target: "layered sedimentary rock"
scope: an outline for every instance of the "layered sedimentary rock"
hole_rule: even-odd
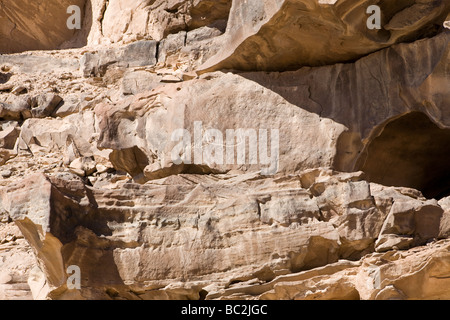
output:
[[[6,0],[1,2],[0,11],[0,53],[12,53],[30,50],[48,50],[73,47],[82,47],[87,44],[94,45],[119,42],[126,43],[144,39],[160,41],[168,35],[182,31],[188,31],[207,26],[217,28],[223,32],[227,25],[228,17],[232,2],[231,0],[221,0],[217,1],[203,0],[187,1],[183,0],[169,1],[162,0],[152,1],[111,1],[103,0],[47,1],[43,4],[27,0],[15,1]],[[73,27],[74,21],[80,24]],[[75,12],[72,6],[76,6]],[[26,11],[21,10],[26,7]]]
[[[450,196],[449,171],[450,114],[449,57],[448,2],[444,1],[250,1],[92,1],[83,4],[83,29],[69,35],[55,26],[66,20],[35,16],[29,43],[19,27],[23,15],[12,6],[0,7],[17,26],[0,46],[7,51],[85,47],[77,49],[29,52],[0,56],[0,299],[381,299],[449,299]],[[375,3],[382,11],[381,30],[368,30],[366,8]],[[79,270],[80,288],[73,287],[71,270]],[[57,14],[59,6],[49,1],[44,7]],[[0,30],[0,38],[12,31]]]
[[[123,41],[138,40],[144,38],[148,39],[161,40],[171,33],[192,30],[204,26],[215,25],[223,30],[226,27],[232,0],[220,0],[216,1],[204,0],[187,1],[183,0],[167,1],[163,0],[149,1],[114,1],[96,0],[92,2],[102,10],[93,15],[101,19],[99,26],[103,37],[107,40],[114,42]],[[98,37],[91,37],[90,40],[94,42],[98,41]],[[94,28],[91,32],[95,32]]]
[[[273,129],[279,130],[279,158],[264,164],[248,166],[237,164],[236,160],[229,163],[214,161],[206,164],[209,172],[225,172],[232,169],[247,170],[263,170],[275,166],[275,173],[294,173],[299,170],[325,166],[333,166],[342,171],[351,171],[369,165],[367,160],[380,161],[375,158],[368,158],[368,151],[372,142],[388,123],[406,113],[419,112],[439,126],[434,130],[439,131],[450,126],[450,114],[445,106],[450,96],[445,80],[448,75],[444,72],[450,51],[448,44],[450,34],[446,32],[436,37],[409,44],[401,44],[368,56],[353,64],[342,64],[317,68],[304,68],[296,72],[270,73],[213,74],[189,82],[166,86],[162,89],[120,101],[117,105],[101,104],[95,108],[101,132],[99,139],[100,147],[126,153],[133,148],[137,148],[144,158],[142,165],[130,163],[120,166],[134,176],[143,174],[149,179],[174,173],[195,170],[193,150],[192,165],[182,167],[173,163],[172,153],[179,141],[171,136],[176,129],[184,129],[191,134],[189,145],[194,149],[195,123],[201,122],[202,130],[217,129],[224,135],[220,143],[216,137],[209,142],[203,135],[199,138],[203,147],[203,156],[207,153],[204,149],[216,143],[224,145],[216,150],[225,154],[226,132],[227,128],[267,129],[268,140],[274,134]],[[418,181],[413,181],[405,174],[399,185],[421,188],[426,185],[416,168],[410,168]],[[434,138],[435,148],[439,149],[446,155],[446,138],[441,139]],[[412,166],[420,160],[416,159],[402,159]],[[384,173],[375,172],[370,177],[375,180]],[[421,72],[409,73],[413,68],[418,68]],[[411,135],[406,135],[405,140],[412,142]],[[440,156],[443,165],[448,162]],[[395,147],[401,148],[401,143]]]
[[[34,298],[28,284],[28,281],[36,262],[30,246],[16,225],[1,218],[0,233],[0,300],[28,300]]]
[[[256,174],[229,176],[213,176],[181,175],[145,185],[129,184],[108,191],[86,186],[78,177],[69,174],[36,175],[2,190],[2,205],[34,248],[46,282],[32,285],[34,297],[71,298],[108,298],[108,292],[112,290],[115,298],[200,298],[201,294],[207,298],[228,297],[231,292],[262,294],[261,298],[296,298],[282,295],[279,282],[300,281],[294,273],[336,263],[341,259],[356,260],[375,250],[382,252],[395,248],[406,249],[423,244],[448,234],[447,213],[437,202],[404,194],[406,190],[382,187],[362,180],[361,173],[349,174],[338,174],[325,170],[315,170],[282,179],[268,179]],[[374,295],[392,284],[388,280],[373,287],[357,284],[356,279],[347,279],[347,284],[335,283],[343,293],[338,297],[357,297],[361,294]],[[65,269],[71,265],[78,265],[83,271],[81,291],[67,290]],[[359,263],[339,262],[344,268],[327,267],[333,274],[357,267]],[[444,298],[446,293],[436,283],[429,293]],[[184,290],[170,290],[177,282],[186,282]],[[399,288],[406,297],[413,298],[421,292],[403,292],[404,288]],[[244,281],[250,288],[240,286],[235,289],[228,289]],[[370,272],[361,267],[359,272]]]

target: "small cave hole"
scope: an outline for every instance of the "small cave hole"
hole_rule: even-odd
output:
[[[365,172],[368,181],[388,186],[403,187],[408,187],[420,190],[425,197],[439,199],[450,196],[450,129],[441,129],[424,114],[420,112],[412,112],[389,122],[379,134],[365,148],[356,164],[356,169]]]

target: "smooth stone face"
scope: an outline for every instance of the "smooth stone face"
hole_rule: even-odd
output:
[[[67,21],[70,16],[67,12],[69,6],[75,5],[84,11],[87,0],[76,0],[46,1],[45,7],[36,1],[22,0],[4,0],[0,9],[0,24],[2,27],[0,30],[0,54],[14,53],[31,50],[46,50],[57,49],[65,42],[74,39],[77,35],[77,30],[70,30],[67,26]],[[88,41],[81,39],[77,46],[84,46]]]
[[[371,30],[365,26],[370,15],[366,13],[367,8],[374,3],[360,0],[356,6],[354,0],[347,0],[324,2],[313,0],[298,1],[292,0],[236,0],[230,13],[229,25],[223,39],[222,50],[200,67],[201,73],[224,69],[250,71],[276,71],[295,70],[303,66],[315,66],[328,65],[340,62],[350,62],[375,51],[409,39],[414,40],[417,33],[426,33],[433,24],[442,25],[450,9],[450,3],[443,1],[417,1],[412,6],[410,1],[389,0],[379,4],[382,15],[382,28]],[[386,21],[386,15],[391,19]]]

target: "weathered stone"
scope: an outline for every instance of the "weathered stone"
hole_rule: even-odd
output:
[[[90,142],[95,133],[95,120],[92,111],[68,116],[62,119],[29,119],[25,121],[21,128],[18,146],[20,150],[26,150],[32,145],[37,145],[45,149],[47,153],[60,151],[69,152],[73,143],[81,156],[89,157],[95,154],[104,155],[107,151],[103,152],[99,151],[94,144]]]
[[[144,293],[152,283],[165,291],[170,280],[185,276],[187,271],[201,283],[213,283],[222,288],[208,297],[212,299],[238,293],[269,299],[358,299],[361,293],[357,279],[364,270],[359,262],[338,262],[346,243],[340,240],[349,239],[351,234],[364,231],[357,229],[342,229],[353,213],[349,212],[344,220],[337,214],[334,223],[323,221],[317,206],[318,199],[300,187],[297,177],[286,177],[280,180],[249,174],[224,180],[219,177],[184,175],[145,185],[130,184],[119,189],[107,191],[86,186],[73,176],[56,176],[47,178],[42,175],[32,177],[0,191],[1,203],[10,216],[18,223],[27,240],[38,250],[39,268],[48,281],[47,293],[54,299],[70,296],[71,292],[61,289],[51,292],[62,285],[65,277],[58,268],[60,264],[75,264],[81,267],[86,275],[79,298],[101,298],[102,287],[115,284],[116,295],[127,298],[127,284]],[[228,290],[226,284],[246,281],[255,278],[268,283],[262,286],[240,286]],[[172,209],[161,216],[160,206],[170,198]],[[345,186],[352,180],[352,176],[336,175],[335,179]],[[376,228],[371,228],[368,220],[361,224],[376,239]],[[100,260],[105,264],[101,277],[95,277]],[[421,235],[434,230],[430,224],[421,226]],[[205,285],[198,285],[194,291],[187,291],[185,295],[198,294]],[[254,227],[257,234],[244,236],[246,228]],[[197,232],[202,233],[201,240],[192,242]],[[382,287],[370,289],[373,298]],[[352,190],[347,192],[342,199],[351,199]],[[152,261],[151,268],[146,268],[142,261]],[[221,259],[217,258],[216,248],[221,248]],[[42,230],[37,238],[33,230]],[[144,208],[148,217],[139,214]],[[380,212],[378,221],[382,221],[384,215]],[[69,220],[65,215],[68,211],[72,213]],[[351,206],[351,202],[342,204],[342,207]],[[320,289],[312,290],[314,282]],[[97,259],[90,258],[95,250]],[[148,243],[150,247],[142,247],[142,243]],[[93,277],[97,278],[95,282],[87,281]],[[109,254],[114,247],[114,255]],[[226,187],[231,183],[233,188]]]
[[[279,161],[272,161],[271,165],[277,165],[275,173],[293,173],[312,168],[333,166],[340,171],[360,171],[360,164],[366,155],[365,149],[390,120],[409,112],[416,111],[426,114],[442,128],[450,127],[450,115],[444,111],[434,114],[429,112],[427,106],[414,101],[426,101],[439,106],[449,98],[449,92],[442,86],[429,85],[440,81],[446,55],[449,51],[448,41],[449,33],[443,33],[436,37],[409,44],[401,44],[363,58],[354,64],[339,65],[316,68],[304,68],[296,72],[278,73],[211,74],[200,79],[165,87],[150,93],[127,99],[114,105],[97,105],[96,110],[101,133],[99,142],[102,148],[115,149],[126,149],[137,147],[147,156],[149,164],[159,162],[158,168],[173,167],[172,152],[179,141],[171,141],[172,133],[178,129],[186,129],[194,140],[195,123],[201,122],[203,130],[218,129],[224,136],[227,129],[280,130]],[[220,172],[237,169],[252,171],[268,167],[261,165],[226,163],[200,163]],[[421,66],[422,77],[408,78],[409,68]],[[359,105],[372,105],[377,99],[377,107],[366,112],[355,112]],[[398,60],[400,55],[410,63],[399,67]],[[387,87],[377,85],[383,77],[391,85]],[[410,99],[399,99],[399,87],[403,95],[407,92]],[[138,134],[129,130],[130,126],[137,129]],[[328,86],[329,81],[334,81],[335,87]],[[397,73],[388,72],[392,68],[397,68]],[[374,83],[369,90],[366,83]],[[376,64],[376,71],[369,68]],[[327,95],[320,94],[324,90],[328,91]],[[421,57],[414,63],[420,53]]]
[[[381,29],[370,30],[366,25],[369,16],[366,12],[372,2],[364,0],[355,5],[353,0],[325,3],[315,0],[305,0],[301,1],[289,0],[278,1],[274,0],[235,0],[230,15],[227,31],[222,43],[222,49],[199,69],[203,72],[227,69],[233,69],[249,71],[259,70],[270,71],[293,70],[303,66],[316,66],[352,61],[370,53],[390,46],[400,41],[416,40],[420,34],[431,35],[436,33],[435,26],[443,23],[450,9],[450,3],[443,1],[418,1],[412,4],[408,1],[389,1],[379,4],[383,17]]]
[[[23,238],[23,236],[18,228],[12,223],[0,223],[0,300],[31,300],[33,297],[29,286],[27,283],[30,272],[36,262],[30,246]]]
[[[166,63],[168,56],[172,55],[181,50],[186,44],[187,31],[183,31],[176,34],[169,35],[164,39],[160,42],[159,46],[158,55],[158,62],[162,63]]]
[[[63,100],[60,96],[53,94],[42,94],[38,96],[31,99],[31,113],[33,118],[45,118],[51,116],[54,111]]]
[[[85,157],[83,158],[78,158],[74,160],[70,163],[69,169],[74,173],[82,177],[92,175],[96,170],[96,162],[90,157]]]
[[[44,53],[39,55],[31,55],[27,52],[22,54],[8,55],[0,55],[0,64],[8,64],[13,66],[14,72],[18,72],[26,74],[41,73],[46,74],[44,73],[62,72],[60,73],[69,72],[73,72],[79,69],[79,60],[71,56],[59,57]],[[11,83],[5,85],[12,85],[11,90],[15,85]]]
[[[0,148],[0,165],[4,165],[7,161],[11,159],[18,154],[14,151],[13,150]]]
[[[273,270],[291,268],[295,270],[323,265],[337,259],[338,237],[331,225],[325,222],[312,223],[307,220],[293,220],[287,225],[276,226],[259,221],[257,199],[265,194],[264,188],[258,192],[257,182],[255,192],[244,194],[237,191],[247,187],[247,182],[233,190],[227,189],[220,181],[208,183],[209,189],[228,198],[220,201],[217,209],[212,211],[208,209],[201,213],[195,207],[188,213],[183,199],[192,198],[193,203],[200,201],[206,206],[217,206],[217,197],[210,193],[205,194],[201,185],[193,184],[183,179],[173,191],[167,190],[166,197],[174,197],[174,205],[186,213],[183,217],[176,214],[165,216],[157,226],[149,226],[139,235],[134,231],[126,235],[122,235],[122,228],[111,221],[110,227],[93,224],[84,219],[81,208],[75,198],[88,200],[85,209],[98,211],[102,216],[111,210],[119,212],[122,205],[129,206],[128,200],[122,203],[118,202],[112,207],[108,198],[102,198],[103,191],[94,189],[90,190],[75,180],[48,179],[42,176],[36,176],[22,182],[13,187],[3,190],[2,203],[9,214],[21,227],[29,241],[36,244],[48,238],[50,248],[57,248],[55,236],[64,245],[64,256],[72,262],[82,267],[85,273],[95,272],[94,266],[88,260],[84,261],[81,246],[86,237],[101,247],[112,245],[119,239],[128,244],[125,250],[117,248],[117,267],[120,274],[104,273],[104,281],[118,281],[118,275],[127,282],[132,281],[134,272],[126,262],[136,256],[153,261],[162,261],[159,265],[143,271],[147,280],[161,281],[164,274],[174,277],[182,276],[187,269],[205,279],[219,271],[234,277],[240,272],[252,272],[256,272],[260,263],[266,261]],[[239,251],[236,245],[253,246],[253,237],[248,238],[244,243],[229,246],[227,241],[216,233],[230,233],[231,237],[240,236],[233,231],[234,220],[252,224],[257,223],[261,228],[260,235],[265,243],[264,247],[256,246],[252,255],[248,256],[248,252],[236,255]],[[135,186],[131,189],[123,189],[117,193],[118,201],[122,192],[142,194],[134,199],[140,203],[139,207],[145,206],[150,210],[150,206],[153,201],[150,193],[157,195],[167,188],[156,185]],[[156,252],[140,249],[140,241],[159,243],[160,239],[169,245],[162,255]],[[192,241],[196,228],[200,228],[204,234],[204,240],[179,256],[178,250],[187,246]],[[59,262],[62,257],[53,260],[46,254],[42,258],[41,270],[56,270],[51,261]],[[295,242],[283,243],[274,239],[293,233],[302,234],[300,230],[304,230],[304,236],[298,237]],[[209,256],[209,250],[221,244],[226,248],[221,259]],[[41,240],[29,238],[31,230],[42,228]],[[173,239],[168,242],[164,238],[174,229],[179,230]],[[96,234],[112,232],[111,237],[101,240]],[[75,214],[70,220],[63,219],[68,209]],[[60,232],[71,229],[70,225],[79,227],[72,233]],[[236,192],[241,195],[231,208],[228,200],[236,201]],[[54,284],[63,283],[59,276],[50,282]],[[134,215],[132,225],[139,224],[139,217]],[[69,199],[58,199],[66,193],[72,193]],[[229,223],[218,218],[222,215],[229,216]],[[33,214],[28,214],[27,206],[33,206]],[[66,204],[53,206],[54,200]],[[272,263],[274,249],[278,253],[276,258]],[[237,269],[230,272],[225,271],[232,266]],[[97,210],[91,204],[95,197]],[[249,256],[250,261],[239,267]],[[117,216],[111,218],[117,221],[122,219]],[[276,206],[266,210],[277,210]],[[173,248],[173,241],[179,244]],[[52,272],[50,277],[57,277]],[[26,189],[34,192],[20,191]],[[326,251],[326,255],[318,254]],[[51,249],[51,255],[56,253]],[[289,188],[284,192],[290,193]],[[295,179],[291,183],[296,184]]]
[[[148,66],[156,64],[157,41],[140,41],[120,48],[101,50],[95,53],[88,53],[84,54],[80,62],[81,70],[85,77],[94,76],[104,76],[108,68],[112,66],[122,67],[124,68],[133,67]]]
[[[97,0],[94,4],[94,15],[102,16],[99,24],[94,23],[89,38],[89,43],[95,43],[102,39],[108,40],[112,42],[128,42],[143,39],[153,39],[159,41],[166,37],[170,34],[216,24],[225,28],[232,2],[231,0],[220,0],[216,1],[204,0],[197,0],[193,1],[179,0],[168,1],[164,0],[158,0],[149,2],[142,0],[137,1],[133,0],[128,0],[120,2],[107,2],[103,0]]]
[[[10,170],[4,170],[0,172],[0,175],[4,178],[8,178],[12,176],[12,171]],[[8,240],[6,241],[10,241],[12,240]]]
[[[82,102],[79,96],[80,95],[72,95],[64,98],[64,100],[60,104],[57,109],[55,109],[52,115],[56,117],[64,117],[77,113],[81,111],[81,108]]]
[[[147,71],[139,70],[137,71],[130,71],[126,72],[123,78],[122,83],[122,91],[123,95],[135,95],[143,92],[150,91],[157,87],[161,85],[160,83],[161,77]]]
[[[388,250],[395,246],[401,249],[407,249],[410,245],[415,246],[424,244],[428,241],[438,238],[440,231],[440,227],[443,210],[435,200],[425,201],[411,200],[406,202],[398,201],[394,202],[390,211],[384,223],[376,244],[376,250],[380,252]]]
[[[28,89],[26,87],[22,86],[18,86],[14,88],[11,92],[11,93],[15,95],[19,95],[24,94],[28,92]]]
[[[15,108],[15,107],[11,105],[6,103],[0,102],[0,118],[4,119],[5,120],[20,120],[21,113],[21,109],[19,108]]]
[[[183,31],[169,36],[161,41],[159,46],[158,63],[164,64],[165,66],[187,70],[191,71],[196,69],[219,51],[221,46],[221,41],[219,37],[222,33],[220,30],[214,27],[203,27],[187,32]]]
[[[155,0],[89,0],[82,9],[82,29],[66,34],[61,16],[44,26],[45,17],[35,17],[7,0],[0,11],[0,49],[22,42],[23,48],[71,48],[89,45],[84,48],[0,55],[0,299],[96,299],[115,300],[178,299],[296,299],[300,300],[449,299],[450,175],[450,130],[448,58],[450,54],[448,24],[450,5],[444,0],[359,1],[341,0]],[[375,4],[381,7],[381,30],[367,28],[367,6]],[[81,267],[81,290],[70,289],[68,266]],[[28,38],[23,35],[23,21],[33,28]],[[49,1],[44,7],[57,11],[58,5]],[[64,43],[56,42],[64,33]]]
[[[0,32],[0,53],[12,53],[30,50],[35,50],[56,49],[64,43],[74,37],[77,31],[67,28],[66,24],[69,17],[67,10],[69,6],[74,5],[84,9],[86,0],[77,0],[47,1],[45,7],[36,2],[27,0],[4,0],[0,9],[0,24],[2,28]]]
[[[20,133],[20,129],[13,125],[10,125],[2,130],[1,132],[0,130],[0,148],[9,149],[13,149],[15,145]]]

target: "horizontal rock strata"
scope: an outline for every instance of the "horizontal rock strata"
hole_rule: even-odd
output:
[[[0,300],[47,299],[159,300],[164,299],[203,300],[373,300],[450,299],[450,179],[449,38],[450,2],[442,0],[393,1],[307,0],[183,0],[121,1],[93,0],[37,2],[2,0],[0,10]],[[81,29],[67,29],[68,5],[80,7]],[[377,5],[381,11],[379,28],[368,28],[369,5]]]

